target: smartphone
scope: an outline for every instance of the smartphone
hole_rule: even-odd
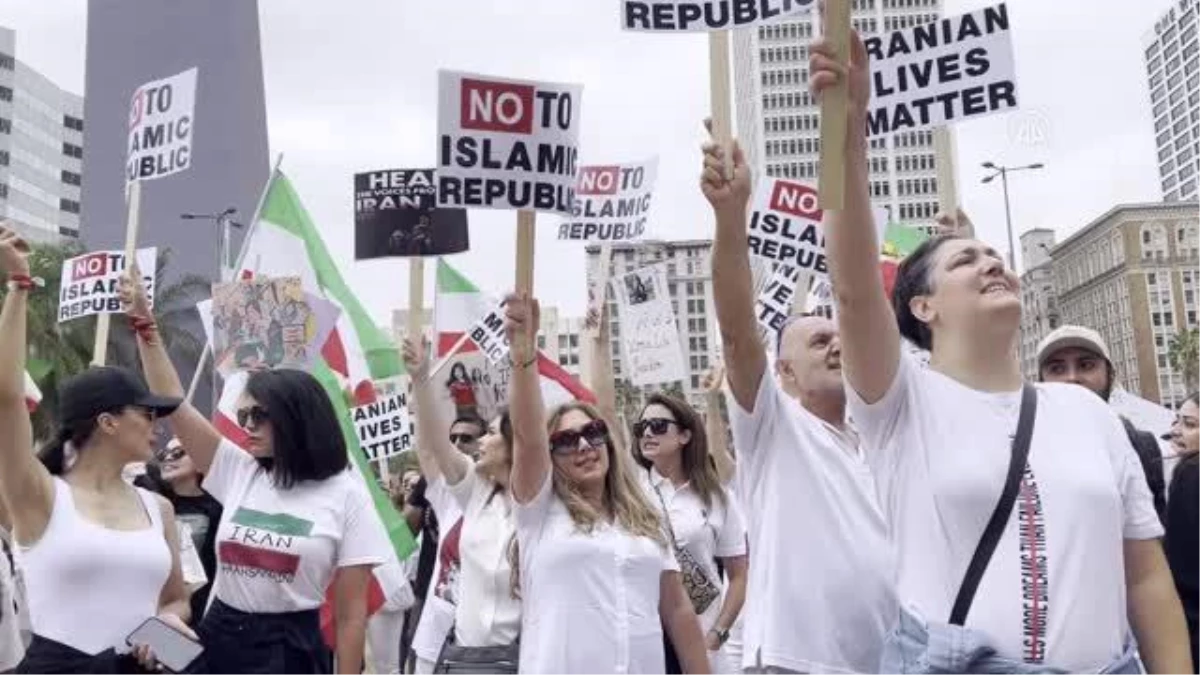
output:
[[[126,644],[131,647],[146,644],[153,652],[155,659],[170,671],[178,673],[184,671],[203,651],[202,645],[156,617],[151,617],[144,622],[126,638]]]

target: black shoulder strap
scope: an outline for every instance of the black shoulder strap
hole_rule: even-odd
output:
[[[1023,389],[1018,423],[1012,446],[1010,462],[1003,490],[991,517],[973,555],[956,598],[949,623],[955,625],[964,625],[978,587],[1009,519],[1016,500],[1022,474],[1028,458],[1037,405],[1037,391],[1032,385],[1026,384]]]

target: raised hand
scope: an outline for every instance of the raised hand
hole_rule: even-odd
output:
[[[407,336],[403,341],[401,352],[407,370],[414,384],[422,384],[428,380],[429,367],[429,352],[423,339],[415,340]]]
[[[744,213],[750,196],[750,170],[746,163],[744,155],[739,145],[734,140],[732,154],[732,180],[726,179],[724,172],[725,152],[716,142],[709,142],[702,145],[703,163],[700,183],[702,192],[715,211],[731,213],[735,212]]]
[[[965,236],[970,237],[974,237],[974,227],[972,221],[961,208],[957,208],[956,213],[952,214],[944,212],[939,212],[935,219],[938,234],[948,234]]]
[[[848,95],[851,112],[860,115],[864,115],[870,96],[870,68],[867,51],[857,31],[850,29],[850,64],[841,63],[836,60],[831,44],[824,36],[813,41],[810,46],[809,69],[809,88],[814,97],[819,101],[823,93],[847,79],[849,88]]]
[[[12,230],[0,224],[0,264],[4,273],[9,277],[22,275],[29,276],[28,256],[29,248],[25,241]]]
[[[152,319],[152,314],[149,302],[143,282],[141,273],[136,264],[131,264],[127,269],[126,273],[121,276],[118,292],[121,300],[123,310],[127,316],[145,319]]]
[[[715,363],[706,373],[702,381],[702,387],[708,393],[719,393],[724,383],[725,375],[725,370],[723,364],[719,363]]]
[[[540,324],[540,305],[536,299],[527,294],[514,294],[505,297],[505,332],[510,344],[511,356],[514,363],[522,364],[536,357],[536,337]]]

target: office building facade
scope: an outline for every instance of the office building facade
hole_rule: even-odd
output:
[[[1038,375],[1037,347],[1042,338],[1061,324],[1054,282],[1054,270],[1051,252],[1055,245],[1055,233],[1052,229],[1038,228],[1023,233],[1019,239],[1026,270],[1020,277],[1022,302],[1021,332],[1019,349],[1022,371],[1027,380],[1036,380]]]
[[[1145,67],[1148,83],[1162,193],[1164,201],[1183,201],[1196,199],[1200,161],[1197,151],[1200,146],[1200,32],[1200,0],[1176,0],[1143,39]]]
[[[820,150],[819,104],[808,94],[808,45],[820,31],[816,11],[751,29],[735,30],[732,51],[737,134],[755,174],[793,179],[816,185]],[[931,129],[876,136],[869,141],[870,194],[874,205],[887,208],[893,221],[930,229],[938,212],[938,161]],[[863,36],[879,35],[940,19],[941,0],[852,0],[852,23]]]
[[[0,219],[8,220],[23,237],[33,242],[50,243],[78,237],[80,225],[83,144],[83,98],[61,88],[30,65],[18,59],[16,31],[0,27]]]

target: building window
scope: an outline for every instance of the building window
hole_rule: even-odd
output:
[[[81,186],[81,175],[77,173],[66,170],[61,170],[61,179],[63,183],[76,186]]]
[[[0,53],[0,69],[15,70],[15,59],[11,55]]]
[[[82,132],[83,130],[83,120],[79,118],[69,115],[64,115],[63,122],[64,127]]]
[[[0,183],[0,199],[6,199],[8,196],[8,185],[4,183]]]
[[[79,202],[65,198],[60,198],[60,210],[67,212],[76,214],[80,213],[80,206]]]
[[[83,156],[83,149],[81,147],[64,141],[62,149],[64,155],[81,159]]]
[[[0,117],[0,133],[11,134],[12,132],[12,124],[10,119]]]
[[[4,86],[0,86],[0,100],[10,102],[13,100],[13,91],[11,88]]]
[[[10,162],[10,156],[8,150],[0,150],[0,166],[8,166]]]

